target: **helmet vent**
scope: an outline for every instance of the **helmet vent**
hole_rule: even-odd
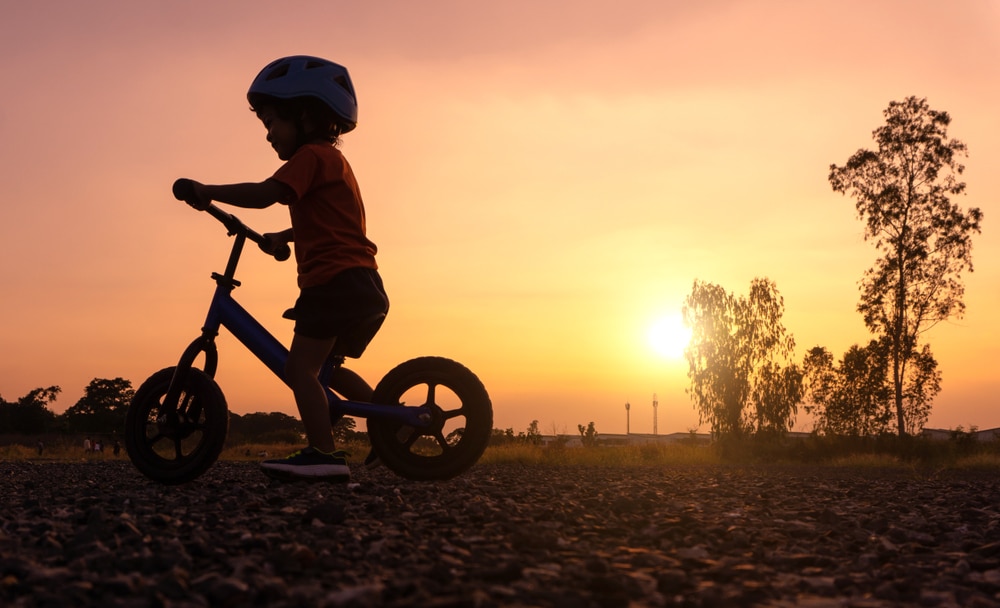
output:
[[[304,69],[311,69],[325,67],[327,64],[317,61],[309,60],[306,65]]]
[[[265,80],[270,81],[284,76],[287,74],[289,67],[288,63],[284,63],[278,66],[274,69],[266,76]]]

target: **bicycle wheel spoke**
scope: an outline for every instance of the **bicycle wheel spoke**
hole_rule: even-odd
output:
[[[402,441],[401,440],[401,445],[408,450],[410,449],[421,435],[415,428],[411,427],[406,427],[410,432],[409,437]]]
[[[446,420],[462,416],[464,416],[463,408],[457,408],[459,409],[443,411],[441,413],[442,417]]]
[[[434,436],[443,454],[446,454],[451,448],[443,434],[439,430]]]
[[[436,405],[436,390],[437,384],[428,383],[428,393],[426,403],[426,405]]]

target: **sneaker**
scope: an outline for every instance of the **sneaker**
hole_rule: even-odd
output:
[[[338,451],[329,454],[320,451],[310,446],[296,452],[285,458],[262,461],[260,465],[265,474],[275,479],[290,480],[299,479],[317,481],[332,481],[345,482],[350,480],[350,471],[347,463],[346,452]]]

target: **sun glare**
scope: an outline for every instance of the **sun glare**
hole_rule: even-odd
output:
[[[680,314],[675,314],[658,319],[651,327],[648,334],[648,343],[656,353],[662,357],[674,359],[682,357],[691,337],[691,330],[685,326]]]

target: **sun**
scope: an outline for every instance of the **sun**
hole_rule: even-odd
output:
[[[679,313],[659,318],[649,329],[647,337],[650,346],[657,354],[664,358],[675,359],[681,358],[691,338],[692,331],[685,326]]]

